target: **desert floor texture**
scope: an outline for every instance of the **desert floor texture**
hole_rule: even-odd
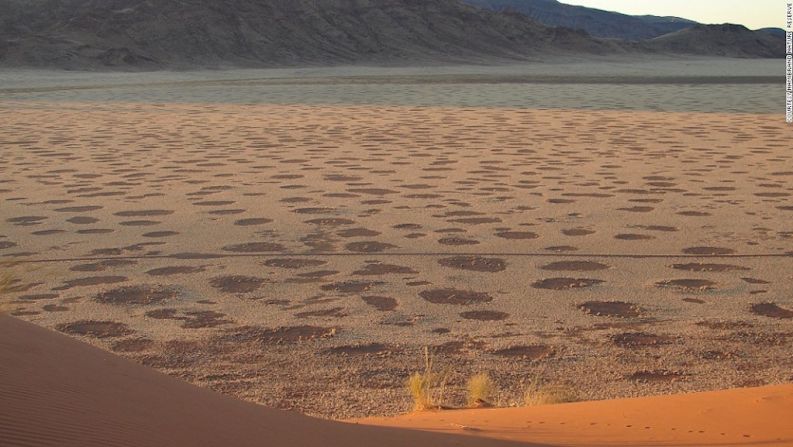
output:
[[[292,101],[267,101],[272,84],[208,85],[181,80],[155,88],[33,85],[25,85],[0,91],[0,254],[17,280],[7,307],[14,316],[81,339],[189,382],[273,407],[338,418],[396,414],[411,409],[404,383],[411,372],[421,369],[423,347],[433,350],[437,367],[450,371],[449,404],[461,404],[464,382],[471,373],[488,370],[499,384],[498,405],[519,404],[524,386],[535,380],[568,388],[585,400],[784,383],[793,380],[793,159],[790,129],[772,106],[780,86],[758,83],[745,87],[706,79],[698,85],[631,85],[657,101],[647,108],[628,92],[613,100],[615,84],[575,86],[499,83],[506,99],[510,88],[602,90],[608,104],[579,99],[588,109],[552,104],[417,104],[338,100],[335,83],[300,85]],[[427,84],[386,84],[420,96]],[[743,94],[752,97],[750,111],[735,112]],[[458,93],[481,85],[441,84]],[[303,101],[313,90],[333,101]],[[662,101],[672,86],[680,95]],[[215,100],[228,91],[235,101]]]

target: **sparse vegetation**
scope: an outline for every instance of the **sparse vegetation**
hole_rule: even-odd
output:
[[[422,411],[442,408],[443,395],[444,393],[449,374],[445,372],[436,373],[433,369],[433,360],[428,348],[424,348],[424,371],[420,373],[415,373],[408,379],[408,388],[413,399],[415,411]]]
[[[436,372],[434,362],[428,348],[424,347],[424,368],[422,372],[412,373],[407,382],[407,387],[414,403],[414,411],[436,410],[453,408],[444,405],[444,394],[447,383],[452,375],[451,371]],[[509,402],[508,406],[539,406],[575,402],[579,400],[574,390],[567,386],[559,384],[547,384],[542,382],[543,372],[538,372],[526,387],[522,396]],[[496,407],[504,405],[503,396],[497,398],[498,390],[493,378],[486,372],[479,372],[469,377],[465,385],[466,408],[483,408]],[[456,386],[453,393],[456,397],[459,390]]]
[[[495,389],[495,385],[488,373],[480,373],[471,377],[467,383],[467,403],[469,407],[488,407],[492,406],[492,399]]]
[[[578,400],[573,390],[563,385],[546,385],[542,384],[539,378],[535,378],[525,390],[523,402],[524,406],[530,406],[549,405],[574,402]]]

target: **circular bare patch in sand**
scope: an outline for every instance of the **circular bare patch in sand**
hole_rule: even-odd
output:
[[[240,226],[254,226],[261,225],[273,222],[273,219],[263,218],[247,218],[243,219],[240,219],[234,222],[235,225]]]
[[[391,311],[397,308],[398,304],[397,300],[391,297],[377,296],[363,296],[362,299],[365,303],[371,306],[380,311]]]
[[[496,236],[501,238],[513,240],[530,240],[539,238],[538,234],[532,232],[510,231],[496,232]]]
[[[371,230],[364,228],[354,228],[338,231],[337,233],[339,236],[347,238],[364,237],[372,237],[379,236],[381,233],[377,231]]]
[[[113,284],[127,281],[128,278],[123,276],[95,276],[89,277],[80,278],[64,281],[64,288],[101,285]]]
[[[623,234],[618,234],[614,236],[615,239],[629,241],[652,240],[656,238],[650,235],[630,233],[621,233]]]
[[[146,217],[163,216],[170,215],[175,212],[171,210],[128,210],[114,213],[115,216],[124,217]]]
[[[606,282],[602,280],[583,278],[573,278],[561,277],[559,278],[551,278],[539,280],[533,283],[532,287],[540,289],[557,290],[567,290],[591,287]]]
[[[225,293],[249,293],[259,289],[265,281],[263,278],[239,275],[228,275],[226,276],[221,276],[210,279],[210,285],[215,288]]]
[[[78,225],[84,225],[96,223],[100,219],[89,216],[75,216],[68,219],[67,218],[67,222],[72,223]]]
[[[381,252],[388,249],[394,248],[398,248],[396,245],[374,241],[364,241],[362,242],[355,242],[346,244],[345,247],[348,251],[363,253],[372,253]]]
[[[687,292],[702,292],[715,289],[716,283],[712,281],[703,279],[677,279],[673,280],[668,280],[657,282],[656,286],[660,288],[669,288]]]
[[[417,274],[417,271],[409,267],[376,262],[367,264],[363,268],[353,272],[354,275],[367,276],[378,276],[390,274],[403,274],[408,275]]]
[[[44,216],[21,216],[17,217],[6,219],[6,221],[14,225],[21,226],[27,226],[38,225],[48,218]]]
[[[719,247],[690,247],[684,249],[683,253],[687,254],[696,255],[727,255],[734,254],[735,250],[729,248]]]
[[[55,212],[74,213],[80,213],[93,211],[104,208],[101,206],[74,206],[72,207],[58,208],[54,210]]]
[[[782,319],[793,319],[793,310],[786,309],[781,307],[776,304],[772,303],[759,303],[751,305],[751,312],[757,315],[773,318]]]
[[[572,228],[570,229],[563,229],[562,234],[569,236],[578,237],[587,236],[595,233],[596,231],[583,228]]]
[[[673,264],[672,269],[697,272],[718,272],[741,271],[746,271],[751,270],[750,268],[741,266],[725,264],[703,263],[688,263],[684,264]]]
[[[671,342],[670,337],[653,334],[641,332],[626,332],[611,336],[611,341],[616,345],[623,348],[630,349],[652,347],[658,347]]]
[[[553,353],[553,349],[546,345],[520,345],[492,351],[492,354],[504,357],[518,357],[534,361],[535,360],[541,360],[550,357]]]
[[[125,352],[127,353],[144,351],[152,347],[155,344],[152,340],[144,338],[133,338],[129,339],[120,340],[112,344],[110,349],[115,352]]]
[[[437,240],[439,244],[453,246],[476,245],[480,243],[480,242],[476,240],[457,237],[448,237]]]
[[[73,335],[88,336],[98,338],[111,338],[127,336],[134,332],[124,324],[119,322],[109,321],[81,320],[73,322],[61,324],[55,327],[58,331]]]
[[[308,208],[303,208],[295,209],[294,212],[300,214],[332,214],[336,212],[335,208],[312,207]]]
[[[741,280],[749,284],[756,285],[763,285],[770,284],[770,282],[765,280],[754,278],[746,277],[742,277]]]
[[[395,349],[391,346],[380,343],[367,343],[369,344],[350,345],[340,346],[327,349],[321,352],[326,354],[341,355],[361,355],[384,354],[391,352]]]
[[[352,280],[350,281],[337,282],[323,285],[319,288],[324,291],[332,291],[346,294],[357,293],[362,293],[368,291],[373,287],[381,285],[386,283],[379,281],[356,281]]]
[[[540,268],[544,270],[559,271],[596,271],[609,269],[609,266],[601,263],[589,261],[561,261],[559,262],[554,262],[541,267]]]
[[[634,318],[641,315],[642,309],[635,304],[621,301],[589,301],[577,306],[578,308],[588,314],[596,316],[616,317],[621,318]]]
[[[332,337],[336,335],[338,328],[334,327],[323,327],[307,325],[281,327],[272,329],[253,326],[248,326],[231,329],[220,337],[221,341],[234,342],[255,342],[271,344],[294,343]]]
[[[318,218],[316,219],[309,220],[305,223],[316,225],[333,227],[338,226],[342,226],[355,224],[355,221],[349,219],[341,218]]]
[[[256,253],[277,252],[285,250],[281,244],[264,242],[249,242],[247,243],[229,245],[222,248],[225,251],[239,253]]]
[[[187,311],[183,319],[182,328],[189,329],[210,328],[226,324],[232,323],[232,320],[223,319],[226,315],[222,313],[211,311]]]
[[[471,320],[484,321],[501,321],[509,318],[510,314],[504,312],[488,310],[480,310],[476,311],[470,311],[461,313],[460,316],[465,319]]]
[[[304,258],[275,258],[273,259],[265,260],[262,264],[269,267],[274,267],[288,269],[300,269],[325,265],[328,262],[320,260]]]
[[[438,289],[426,290],[419,293],[419,296],[430,303],[439,304],[466,305],[489,302],[493,299],[489,294],[482,292],[468,291],[451,288],[446,288],[442,289]]]
[[[703,217],[710,216],[711,214],[707,212],[699,211],[684,211],[676,213],[678,214],[678,215],[690,217]]]
[[[82,264],[76,265],[70,268],[71,271],[90,272],[97,272],[106,270],[109,268],[123,267],[136,264],[138,261],[121,259],[109,259],[107,260],[99,261],[95,263],[87,264]]]
[[[95,296],[96,301],[104,304],[121,305],[147,305],[160,303],[174,298],[179,295],[179,289],[172,287],[157,285],[150,285],[144,284],[140,285],[125,286],[101,292]]]
[[[465,270],[481,272],[488,272],[492,273],[506,270],[506,263],[503,259],[497,258],[488,258],[476,256],[456,256],[458,257],[444,258],[437,261],[441,266]]]
[[[169,276],[183,274],[190,274],[202,272],[204,271],[204,267],[198,266],[170,266],[166,267],[158,268],[147,271],[146,274],[153,276]]]
[[[544,250],[560,253],[567,252],[574,252],[580,250],[576,247],[570,246],[548,246],[550,247],[545,247]]]

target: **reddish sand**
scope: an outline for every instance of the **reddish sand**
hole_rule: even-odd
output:
[[[522,408],[422,413],[387,419],[368,419],[361,422],[369,425],[427,430],[439,433],[466,433],[473,437],[564,446],[699,446],[793,446],[793,385],[761,387],[712,392]]]
[[[193,386],[50,331],[9,317],[0,316],[0,438],[3,446],[246,446],[261,445],[290,446],[480,446],[541,445],[700,446],[753,445],[776,446],[793,445],[793,385],[708,393],[527,408],[426,413],[390,419],[370,419],[354,424],[326,421],[257,406]]]
[[[19,446],[100,447],[131,446],[184,447],[295,446],[480,446],[483,442],[475,438],[390,428],[370,427],[316,419],[294,413],[270,409],[193,386],[64,336],[7,316],[0,316],[0,444],[4,447]],[[497,446],[512,446],[516,443],[501,441],[487,444]]]

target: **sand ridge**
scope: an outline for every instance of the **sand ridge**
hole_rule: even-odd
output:
[[[0,438],[5,446],[163,446],[258,445],[309,446],[379,445],[444,446],[623,446],[754,445],[785,446],[793,444],[793,430],[786,416],[793,412],[793,390],[790,385],[660,397],[510,409],[453,411],[417,413],[389,419],[368,419],[346,423],[326,421],[254,405],[193,386],[50,331],[7,316],[0,316]]]

